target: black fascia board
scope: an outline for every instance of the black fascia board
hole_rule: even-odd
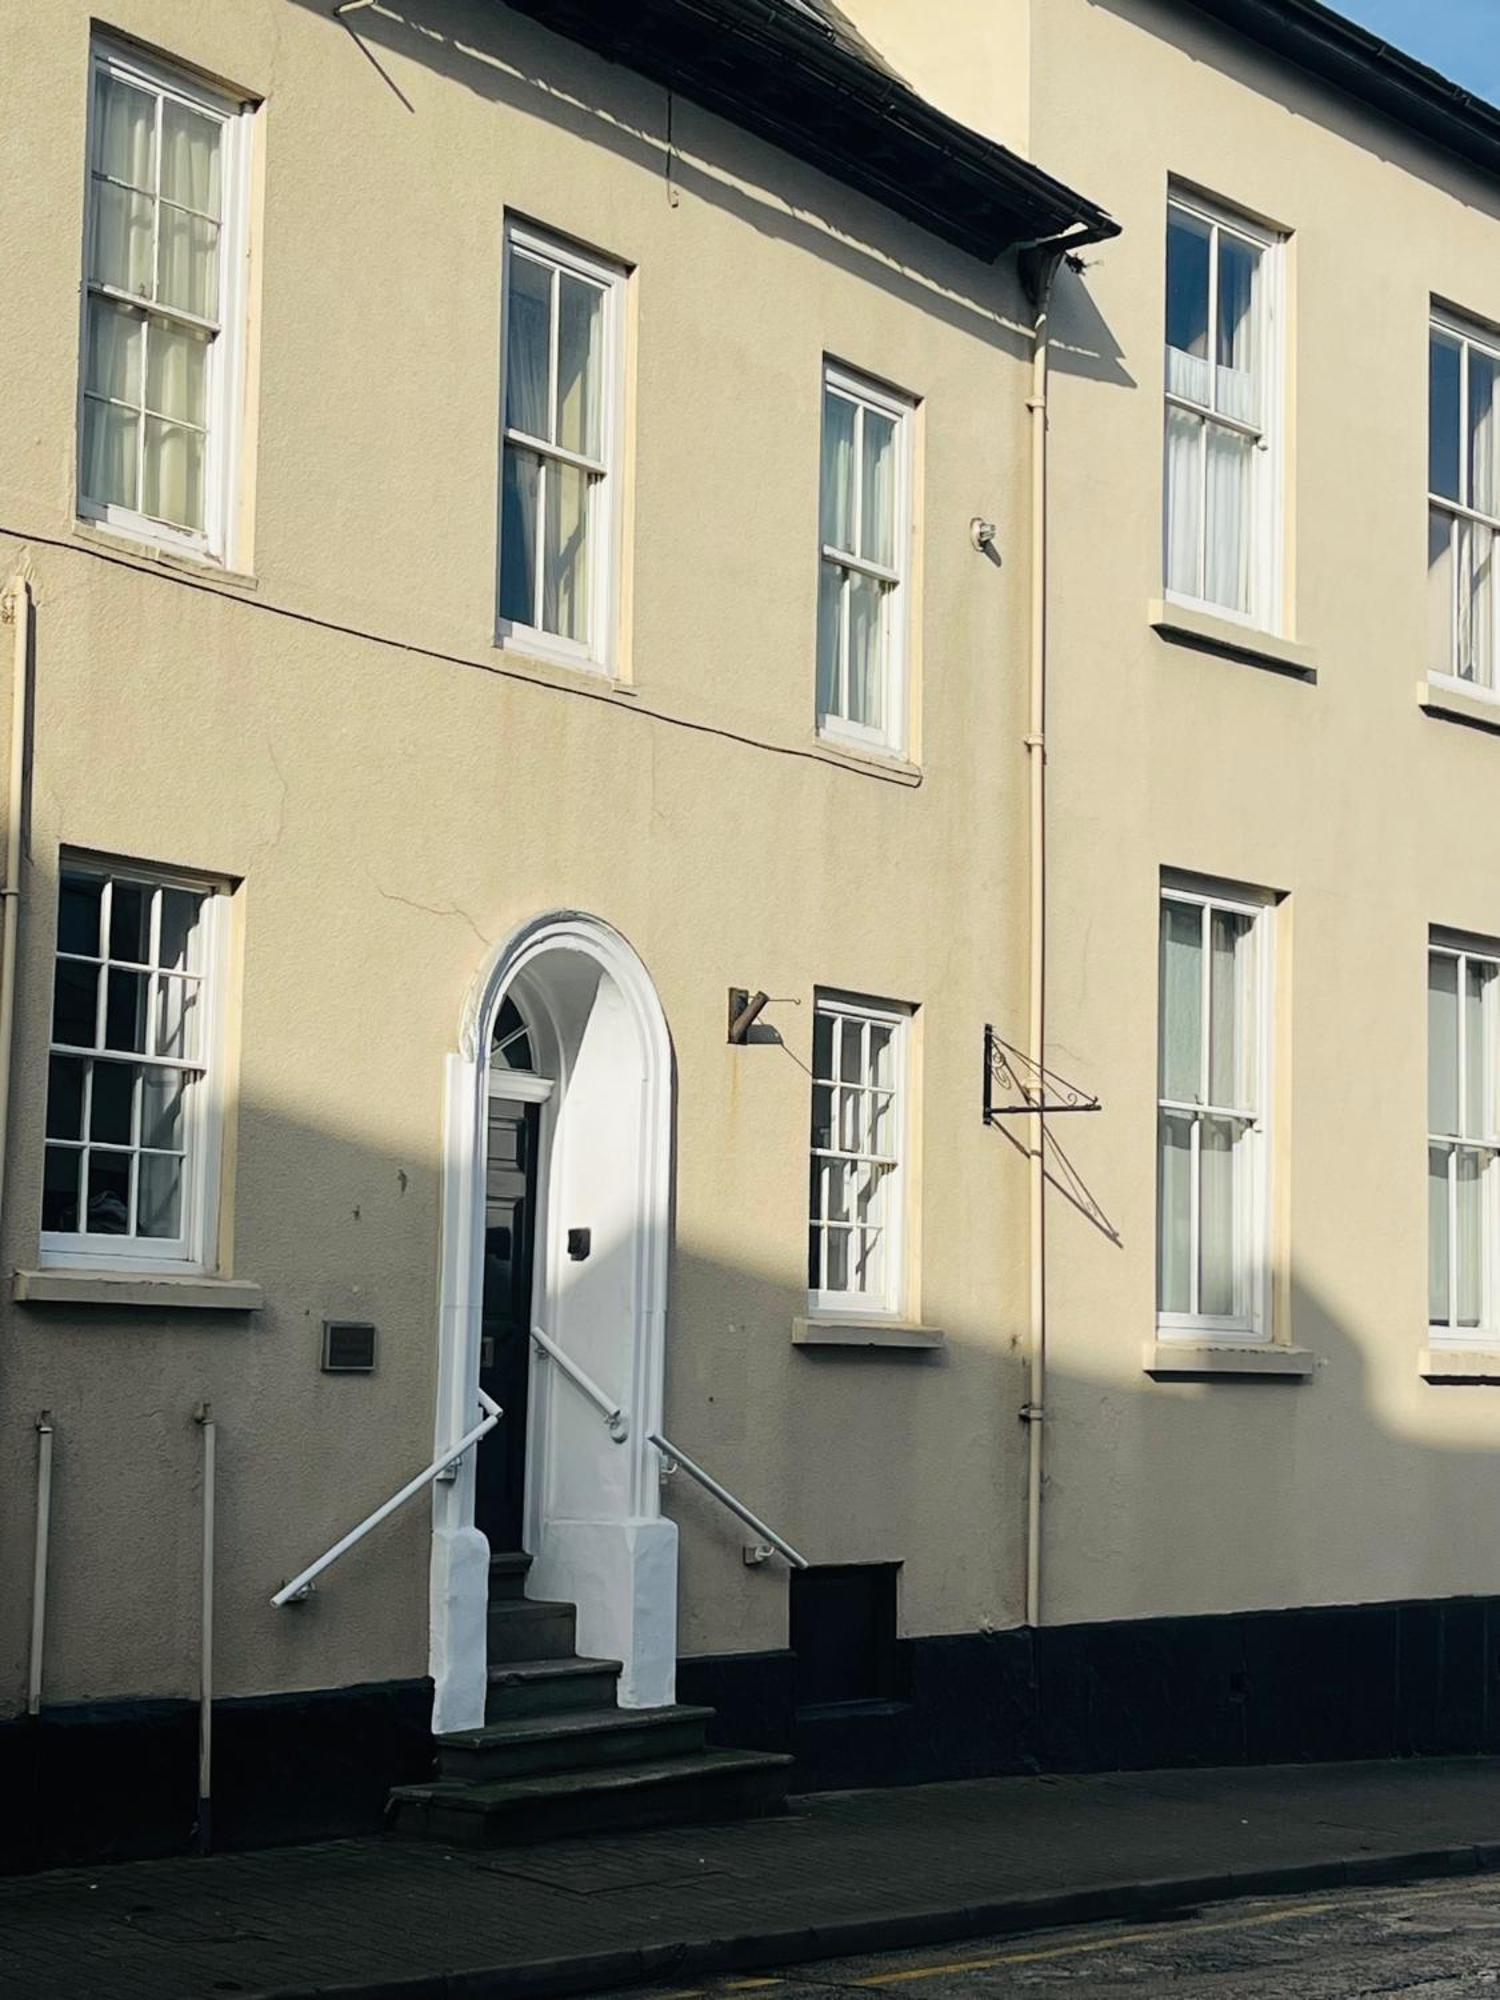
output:
[[[1270,50],[1290,64],[1360,102],[1438,148],[1489,175],[1500,175],[1500,110],[1317,0],[1184,0],[1189,10],[1211,17]]]
[[[509,7],[723,117],[986,262],[1022,243],[1099,241],[1118,233],[1118,226],[1101,208],[1007,149],[940,113],[904,84],[834,40],[821,23],[778,0],[504,0]]]

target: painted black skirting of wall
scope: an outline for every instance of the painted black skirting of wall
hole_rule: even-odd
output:
[[[188,1852],[196,1842],[197,1705],[173,1700],[65,1705],[0,1723],[0,1870],[11,1872],[76,1863]],[[422,1680],[218,1701],[214,1708],[214,1847],[248,1848],[377,1830],[390,1785],[431,1775],[431,1682]]]
[[[1011,1774],[1365,1759],[1500,1751],[1500,1598],[1465,1598],[1052,1627],[908,1639],[899,1643],[907,1699],[811,1709],[798,1706],[795,1657],[789,1652],[694,1657],[679,1662],[679,1699],[715,1707],[717,1741],[795,1752],[799,1790]]]

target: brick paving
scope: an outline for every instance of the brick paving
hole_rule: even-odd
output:
[[[435,2000],[596,1990],[640,1977],[779,1962],[1105,1915],[1140,1907],[1339,1880],[1500,1867],[1500,1758],[1399,1763],[1005,1779],[798,1798],[787,1816],[734,1825],[573,1839],[532,1848],[471,1852],[377,1837],[246,1854],[77,1869],[0,1881],[0,1996],[12,2000],[211,2000],[211,1996],[363,1996],[365,2000]]]

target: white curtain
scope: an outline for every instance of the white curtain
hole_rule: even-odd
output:
[[[843,397],[825,390],[823,405],[823,425],[821,467],[821,536],[824,544],[853,553],[852,544],[854,510],[855,406]]]
[[[1158,1306],[1162,1312],[1185,1313],[1191,1310],[1191,1119],[1164,1113],[1159,1118],[1158,1219]]]
[[[1227,1123],[1206,1118],[1200,1123],[1199,1266],[1199,1313],[1226,1318],[1242,1310],[1244,1304],[1236,1295],[1236,1166],[1238,1149],[1243,1143]]]
[[[1210,603],[1243,613],[1250,611],[1250,537],[1252,453],[1255,448],[1249,439],[1209,424],[1206,441],[1206,522],[1203,597]]]
[[[549,268],[513,251],[509,260],[507,317],[505,421],[508,426],[547,441],[553,436],[548,410],[552,274]]]
[[[1179,595],[1198,599],[1203,593],[1201,574],[1202,534],[1202,481],[1203,419],[1171,407],[1167,408],[1164,486],[1164,564],[1167,589]]]
[[[867,408],[863,412],[863,444],[861,470],[861,553],[866,559],[892,568],[895,564],[894,532],[895,520],[896,427],[894,420]]]
[[[543,629],[583,644],[589,639],[589,519],[591,476],[561,461],[549,461],[544,468],[544,510]]]
[[[1455,518],[1435,505],[1429,509],[1428,563],[1428,671],[1449,676],[1456,671],[1455,619],[1455,548],[1457,524]]]
[[[601,417],[599,389],[602,324],[602,295],[599,287],[563,271],[559,275],[558,322],[558,372],[555,441],[581,455],[598,459],[601,455]]]
[[[1455,1134],[1459,1128],[1457,958],[1434,953],[1429,960],[1428,999],[1428,1063],[1429,1133],[1436,1135]]]
[[[1429,1322],[1434,1325],[1446,1325],[1449,1319],[1450,1303],[1449,1242],[1449,1174],[1450,1148],[1434,1144],[1428,1148],[1428,1193],[1429,1233],[1428,1256]]]

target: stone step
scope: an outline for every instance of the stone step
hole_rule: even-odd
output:
[[[573,1604],[523,1598],[489,1602],[487,1618],[489,1664],[498,1665],[516,1661],[567,1658],[575,1653],[576,1616]]]
[[[489,1667],[486,1718],[493,1723],[531,1717],[610,1707],[614,1700],[621,1663],[575,1656],[563,1659],[513,1662]]]
[[[447,1734],[437,1738],[439,1777],[469,1783],[520,1778],[542,1773],[660,1761],[703,1751],[705,1730],[714,1712],[707,1708],[680,1705],[651,1710],[622,1710],[612,1706],[488,1723],[484,1728]]]
[[[783,1810],[791,1758],[770,1753],[717,1749],[660,1761],[472,1784],[446,1780],[398,1787],[391,1792],[386,1814],[397,1832],[464,1845],[509,1845],[605,1830],[622,1830],[746,1817]]]
[[[532,1565],[532,1556],[523,1552],[509,1552],[491,1556],[489,1571],[489,1601],[515,1600],[523,1598],[526,1579]]]

